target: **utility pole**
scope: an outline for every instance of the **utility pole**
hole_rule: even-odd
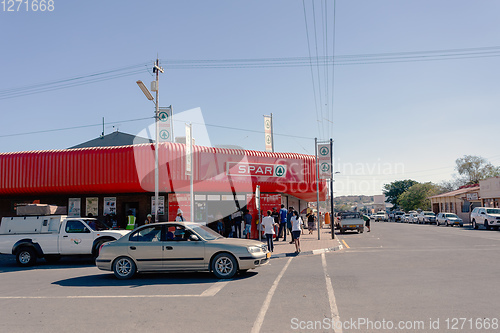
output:
[[[156,79],[153,83],[153,89],[156,93],[155,106],[155,202],[155,222],[159,222],[159,169],[159,155],[158,151],[159,133],[159,72],[164,73],[163,68],[159,66],[159,59],[157,58],[155,64],[154,62],[153,71],[156,75]]]

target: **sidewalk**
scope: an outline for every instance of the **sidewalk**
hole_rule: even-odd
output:
[[[299,255],[306,255],[323,253],[324,252],[337,251],[341,249],[341,245],[336,233],[334,239],[331,238],[331,230],[326,226],[320,230],[320,240],[318,240],[318,233],[316,229],[310,236],[308,230],[304,230],[300,237],[300,245],[301,251]],[[296,256],[294,244],[288,244],[291,240],[291,235],[287,235],[287,241],[285,242],[281,237],[279,241],[274,240],[274,251],[272,254],[271,259],[276,258],[280,258],[290,256]],[[264,238],[262,242],[267,242]]]

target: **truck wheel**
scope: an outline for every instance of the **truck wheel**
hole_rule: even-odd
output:
[[[489,225],[487,220],[485,220],[484,225],[486,229],[487,230],[491,230],[491,226]]]
[[[212,271],[215,276],[220,279],[230,279],[236,274],[237,270],[237,264],[236,260],[232,254],[226,253],[221,253],[216,255],[212,262]]]
[[[131,278],[135,275],[136,271],[136,267],[135,263],[131,258],[127,257],[120,257],[114,261],[113,266],[114,275],[119,279],[127,279]]]
[[[92,251],[92,256],[94,259],[98,257],[99,255],[99,251],[102,244],[111,241],[108,239],[105,239],[97,241]]]
[[[473,219],[472,223],[473,227],[473,228],[477,230],[478,228],[478,226],[475,220]]]
[[[32,266],[34,265],[37,259],[36,256],[36,251],[31,247],[23,247],[16,251],[16,260],[19,266],[25,267]]]

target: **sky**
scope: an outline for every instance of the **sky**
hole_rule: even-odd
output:
[[[413,179],[420,182],[450,180],[455,172],[455,160],[464,155],[479,155],[496,165],[500,164],[498,129],[500,34],[500,1],[425,0],[421,1],[363,0],[147,1],[68,1],[56,0],[50,10],[26,10],[25,3],[9,12],[9,2],[0,5],[0,27],[3,32],[0,42],[0,152],[64,149],[95,138],[101,134],[103,118],[105,135],[115,131],[138,134],[153,123],[154,104],[147,100],[136,84],[139,79],[148,85],[154,78],[151,68],[157,56],[165,71],[160,77],[160,106],[172,106],[177,117],[174,126],[176,136],[183,136],[184,123],[195,120],[179,116],[186,110],[200,110],[212,145],[236,145],[248,150],[265,150],[263,116],[272,113],[275,151],[315,154],[314,140],[334,140],[335,180],[335,195],[381,195],[383,185],[399,179]]]

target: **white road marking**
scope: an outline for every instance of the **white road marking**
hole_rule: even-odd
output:
[[[327,290],[330,306],[331,314],[331,318],[334,323],[339,325],[339,327],[336,326],[334,331],[337,333],[342,333],[342,328],[340,325],[340,319],[339,312],[337,306],[333,288],[331,280],[327,271],[326,261],[325,257],[325,253],[321,254],[322,262],[323,269],[325,277]]]
[[[275,280],[269,291],[267,296],[255,321],[251,331],[251,333],[256,333],[260,332],[264,319],[270,305],[270,303],[275,292],[277,288],[278,284],[285,272],[293,258],[292,256],[287,262],[282,270]]]
[[[0,299],[94,299],[117,298],[170,298],[193,297],[213,297],[232,280],[227,280],[225,281],[220,281],[215,283],[202,293],[199,295],[191,295],[187,294],[181,295],[91,295],[69,296],[1,296]]]
[[[201,297],[210,297],[214,296],[224,287],[232,280],[227,280],[225,281],[220,281],[214,284],[209,288],[203,292],[200,296]]]

